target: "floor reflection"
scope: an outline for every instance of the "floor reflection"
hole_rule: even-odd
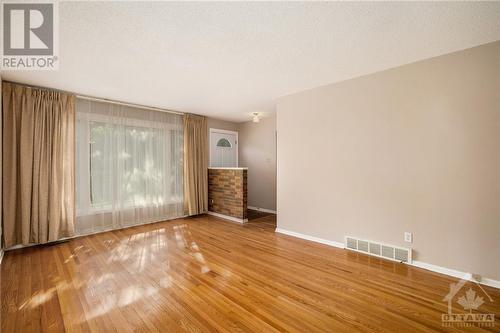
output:
[[[200,249],[196,242],[194,241],[191,233],[186,225],[181,225],[177,226],[174,226],[175,237],[177,241],[178,248],[188,248],[189,252],[195,259],[200,265],[200,269],[201,273],[207,273],[211,271],[210,267],[207,264],[203,254]]]

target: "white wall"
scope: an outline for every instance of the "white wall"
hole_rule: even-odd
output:
[[[273,115],[261,119],[259,123],[247,122],[239,124],[239,157],[240,165],[248,167],[248,206],[275,211],[276,209],[276,117]]]
[[[284,97],[278,101],[277,115],[278,149],[278,227],[292,231],[342,243],[346,234],[406,247],[403,237],[405,231],[414,233],[413,249],[416,260],[500,280],[500,42],[482,46]]]

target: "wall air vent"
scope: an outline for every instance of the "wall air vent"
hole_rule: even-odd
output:
[[[363,253],[374,256],[401,262],[411,263],[411,249],[403,248],[378,242],[371,241],[359,239],[354,237],[347,236],[345,239],[345,245],[346,249],[348,249]]]
[[[352,238],[346,237],[346,247],[349,249],[357,250],[357,240]]]

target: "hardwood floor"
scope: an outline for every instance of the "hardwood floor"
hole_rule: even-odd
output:
[[[273,216],[274,214],[269,213],[255,210],[251,209],[248,209],[247,212],[247,217],[249,221],[255,220],[256,219],[260,219],[264,217]]]
[[[490,302],[485,298],[480,312],[495,313],[495,327],[475,328],[441,327],[441,314],[448,312],[443,299],[456,279],[397,263],[391,262],[274,233],[276,218],[272,215],[255,219],[244,225],[228,222],[209,216],[182,219],[120,230],[74,239],[68,242],[50,246],[27,248],[6,253],[1,266],[1,332],[286,332],[417,332],[500,331],[500,290],[483,287],[495,302]]]

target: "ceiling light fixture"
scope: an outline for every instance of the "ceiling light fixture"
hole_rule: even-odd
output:
[[[254,112],[253,115],[253,120],[251,120],[255,123],[258,123],[260,121],[259,116],[260,115],[256,112]]]

